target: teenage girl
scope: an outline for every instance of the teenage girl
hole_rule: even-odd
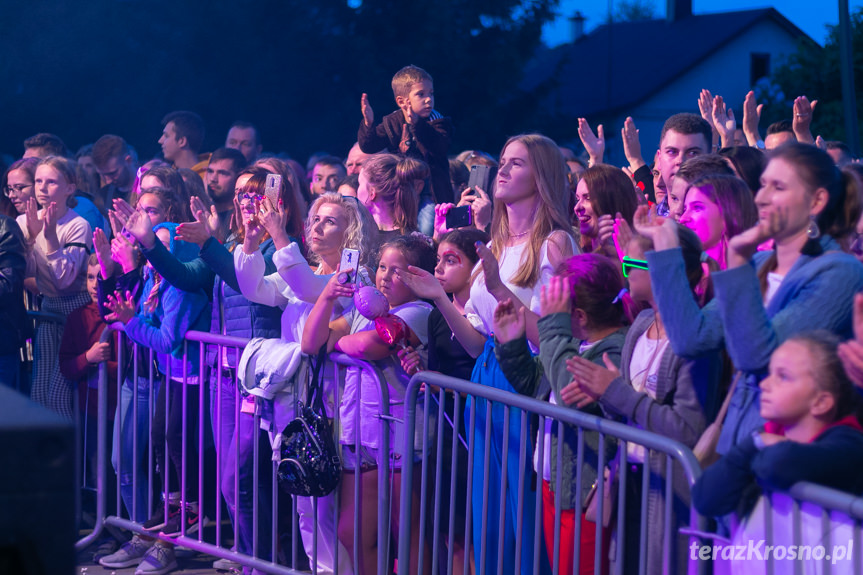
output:
[[[25,211],[16,220],[23,232],[28,246],[28,262],[25,289],[36,295],[42,295],[41,310],[64,317],[90,300],[86,287],[86,263],[92,244],[92,231],[89,224],[72,209],[75,205],[76,176],[74,162],[65,158],[50,156],[40,161],[36,167],[34,183],[35,195],[27,200]],[[38,323],[35,336],[33,377],[31,391],[32,399],[69,419],[73,419],[73,384],[60,374],[57,360],[63,330],[62,325],[54,322],[43,321]]]

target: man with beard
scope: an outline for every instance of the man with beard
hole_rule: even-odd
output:
[[[235,183],[239,172],[247,166],[246,157],[236,149],[222,147],[212,153],[206,172],[206,181],[207,191],[219,216],[220,228],[223,234],[221,238],[226,238],[229,234],[230,221],[234,208],[233,200]]]

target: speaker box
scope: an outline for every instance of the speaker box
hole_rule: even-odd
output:
[[[15,391],[0,384],[0,574],[33,575],[72,574],[75,568],[75,483],[74,479],[75,437],[74,425]]]

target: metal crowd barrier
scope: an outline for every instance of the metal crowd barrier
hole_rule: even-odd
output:
[[[672,524],[672,477],[681,473],[690,487],[702,472],[691,451],[673,440],[613,421],[508,392],[430,372],[419,373],[411,379],[404,402],[403,443],[411,446],[419,422],[425,432],[419,452],[420,496],[419,517],[412,517],[413,465],[403,465],[398,530],[392,529],[390,518],[391,492],[389,430],[398,421],[388,414],[389,400],[382,373],[372,364],[334,353],[326,370],[334,383],[341,382],[348,367],[369,371],[380,384],[380,405],[385,408],[379,416],[382,444],[378,451],[377,546],[377,574],[388,573],[395,554],[400,575],[411,572],[411,535],[419,532],[417,565],[426,566],[423,572],[489,574],[487,540],[473,541],[472,482],[478,473],[483,477],[481,523],[484,533],[490,509],[499,512],[498,537],[503,540],[506,491],[514,487],[505,474],[491,478],[487,470],[474,463],[478,413],[484,410],[487,417],[484,452],[489,454],[492,409],[502,408],[504,422],[520,420],[522,432],[517,438],[520,469],[524,469],[534,450],[534,439],[527,431],[529,418],[535,418],[541,431],[547,420],[562,422],[576,431],[578,440],[575,483],[580,486],[585,432],[599,433],[598,470],[607,465],[604,443],[615,438],[622,453],[629,442],[663,456],[665,480],[660,487],[665,497],[662,527],[663,573],[677,573],[670,544],[680,530],[692,546],[714,545],[722,539],[707,530],[708,521],[689,508],[689,515]],[[252,552],[248,555],[228,546],[223,535],[221,459],[226,448],[216,445],[218,460],[214,476],[207,475],[204,453],[212,434],[206,425],[206,392],[220,405],[222,388],[206,391],[203,386],[183,385],[184,409],[190,393],[198,393],[200,410],[198,421],[198,477],[187,477],[185,443],[180,487],[196,486],[199,494],[212,490],[216,528],[172,537],[144,532],[137,504],[153,511],[155,476],[151,425],[143,442],[134,425],[132,462],[119,459],[120,472],[131,466],[133,482],[145,476],[149,486],[145,503],[136,501],[126,513],[121,498],[121,474],[117,478],[117,500],[106,502],[108,439],[107,365],[99,365],[96,524],[93,532],[76,543],[78,551],[95,542],[108,524],[266,572],[285,574],[299,573],[301,546],[297,530],[297,497],[291,497],[290,511],[280,510],[275,462],[270,468],[270,541],[259,541],[259,528],[263,527],[260,481],[261,457],[258,441],[253,441]],[[863,523],[863,499],[811,484],[797,484],[787,494],[767,494],[757,512],[764,517],[763,537],[767,545],[822,545],[832,556],[806,563],[773,556],[764,559],[765,573],[863,573],[861,530]],[[532,573],[539,573],[543,554],[542,501],[539,488],[535,489],[535,531],[524,539],[525,500],[519,495],[515,545],[511,548],[497,547],[497,573],[504,573],[504,564],[514,562],[517,573],[524,550],[534,549]],[[143,374],[147,380],[147,419],[152,422],[157,374],[151,350],[143,350],[142,358],[133,344],[131,360],[132,380]],[[186,342],[200,342],[199,367],[204,368],[207,346],[241,352],[248,340],[202,332],[188,332]],[[575,521],[573,541],[562,541],[559,522],[555,525],[549,566],[558,573],[562,546],[572,545],[575,570],[580,564],[581,521]],[[455,492],[466,489],[463,563],[455,564]],[[637,546],[640,558],[638,573],[651,573],[646,564],[647,535],[654,526],[647,523],[647,497],[642,497]],[[339,572],[340,543],[337,536],[341,484],[332,495],[333,532],[329,534],[335,573]],[[617,490],[616,525],[625,525],[628,465],[622,465]],[[311,572],[318,573],[318,499],[312,500]],[[593,554],[594,566],[603,565],[605,527],[598,523]],[[692,573],[720,572],[713,562],[691,557],[687,570]],[[125,349],[123,332],[118,332],[118,389],[124,385]],[[354,516],[352,565],[358,566],[361,529],[359,514]],[[620,559],[628,548],[625,529],[616,529],[613,555]],[[467,451],[467,485],[457,484],[459,449]],[[543,442],[536,444],[540,469],[548,457],[557,457],[559,470],[563,451],[559,440],[557,454],[546,454]],[[217,428],[228,416],[240,422],[240,401],[231,414],[212,409]],[[278,538],[280,514],[289,518],[291,535],[289,543]],[[472,399],[465,413],[467,438],[459,438],[464,397]],[[355,502],[360,491],[360,473],[345,474],[342,481],[353,481]],[[333,398],[333,428],[338,438],[340,396]],[[133,385],[131,416],[138,420],[139,388]],[[488,501],[489,482],[499,482],[500,501]],[[642,494],[657,487],[646,471],[642,477]],[[454,392],[452,416],[442,413],[448,392]],[[454,487],[448,502],[442,500],[441,488],[447,481]],[[503,469],[509,454],[509,434],[503,434]],[[836,561],[836,548],[842,543],[850,560]],[[234,469],[235,502],[240,498],[239,469]],[[454,428],[452,444],[444,444],[444,426]],[[532,477],[521,475],[515,483],[521,493]],[[397,531],[397,555],[389,547],[390,532]],[[604,493],[605,476],[598,474],[596,492]],[[575,490],[575,510],[583,507],[581,490]],[[616,574],[625,572],[622,560],[610,564]],[[450,477],[443,477],[443,459],[451,461]],[[440,523],[444,505],[449,509],[448,526]],[[603,517],[603,498],[598,496],[597,516]],[[147,451],[146,463],[140,463],[140,443]],[[204,495],[199,495],[201,517],[205,515]],[[555,516],[561,517],[560,499],[556,497]],[[255,414],[253,428],[260,429],[260,414]],[[557,474],[555,489],[561,491],[561,473]],[[105,330],[101,341],[106,341],[115,331]],[[230,388],[238,390],[236,371]],[[360,453],[359,432],[354,447]],[[235,526],[241,513],[237,504]],[[234,448],[239,462],[239,443]],[[340,393],[340,383],[331,387]],[[474,566],[471,557],[480,558]]]
[[[214,476],[207,476],[207,463],[204,455],[213,433],[204,425],[207,418],[205,393],[211,394],[216,406],[221,406],[223,388],[205,390],[203,385],[184,385],[182,395],[184,414],[190,393],[198,393],[200,411],[198,419],[198,477],[188,477],[185,470],[188,463],[185,441],[183,445],[183,468],[179,481],[181,494],[189,487],[197,489],[201,519],[206,514],[204,496],[211,492],[215,499],[215,536],[201,527],[194,535],[186,534],[184,526],[179,536],[173,537],[146,531],[142,522],[133,519],[141,516],[139,505],[151,511],[155,508],[154,487],[167,493],[167,485],[156,485],[152,422],[155,408],[156,387],[160,377],[153,361],[155,354],[150,350],[131,343],[130,369],[132,381],[137,382],[139,375],[147,380],[146,438],[139,437],[138,425],[133,425],[131,459],[119,449],[116,502],[107,502],[109,432],[108,425],[108,376],[106,363],[99,364],[96,491],[96,524],[92,532],[76,542],[76,550],[83,550],[97,540],[108,525],[147,536],[268,573],[297,574],[302,549],[297,528],[297,497],[290,496],[290,511],[280,511],[278,502],[277,461],[270,466],[272,513],[270,519],[270,541],[259,542],[260,515],[266,510],[258,503],[263,494],[260,490],[261,457],[272,460],[270,451],[260,453],[258,441],[253,440],[252,554],[244,554],[226,545],[223,536],[222,491],[222,462],[227,446],[218,445],[222,434],[215,433],[216,468]],[[394,420],[389,415],[389,400],[386,384],[380,386],[380,405],[384,408],[380,416],[382,444],[378,454],[379,487],[378,508],[378,536],[385,544],[378,547],[379,573],[385,572],[390,528],[389,511],[390,500],[389,467],[389,430]],[[239,355],[247,343],[246,339],[192,331],[186,334],[183,358],[188,357],[188,342],[199,342],[199,373],[204,373],[208,346],[215,346],[221,358],[223,349],[233,349]],[[384,376],[375,365],[340,354],[331,354],[323,372],[334,382],[343,382],[346,368],[355,368],[369,372],[381,384]],[[115,325],[104,331],[101,339],[104,343],[116,332],[118,356],[118,405],[124,384],[127,351],[121,326]],[[149,485],[145,502],[134,497],[130,510],[122,502],[122,476],[130,467],[132,477],[131,492],[137,493],[137,481],[146,480]],[[334,572],[339,573],[339,544],[337,536],[340,485],[333,494],[333,530],[329,547],[334,550]],[[318,573],[318,548],[317,509],[319,498],[312,498],[314,524],[310,554],[311,572]],[[222,413],[221,409],[211,406],[216,430],[230,416],[238,426],[241,406],[238,399],[233,413]],[[291,537],[290,542],[279,541],[278,517],[283,514],[289,517]],[[132,387],[130,418],[138,422],[140,388],[136,382]],[[337,442],[340,427],[338,406],[341,397],[332,400],[334,434]],[[238,462],[233,470],[235,502],[240,498]],[[358,551],[359,519],[354,517],[354,548]],[[235,518],[234,548],[239,535],[236,526],[241,513],[237,502]],[[279,551],[284,545],[282,557],[291,567],[276,563]],[[231,388],[238,394],[238,376],[235,369]],[[252,429],[260,429],[261,415],[256,412]],[[360,473],[354,473],[354,489],[360,489]],[[166,467],[171,468],[166,439]],[[236,443],[235,461],[239,462],[239,442]],[[186,510],[181,506],[182,525],[186,520]],[[358,432],[355,448],[360,453],[360,437]],[[183,435],[190,431],[183,417]],[[146,451],[146,464],[142,460],[141,445]],[[300,389],[294,388],[297,393],[305,393],[305,381]],[[342,384],[331,385],[340,394]],[[356,425],[358,430],[360,412],[358,408]],[[356,550],[352,561],[355,565],[358,559]],[[360,387],[357,400],[363,399]],[[351,476],[344,473],[343,482]],[[208,386],[215,380],[209,377]]]

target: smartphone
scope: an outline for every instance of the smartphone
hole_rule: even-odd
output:
[[[468,185],[470,189],[474,191],[478,187],[487,193],[491,193],[490,186],[497,169],[484,165],[476,164],[471,167]]]
[[[340,283],[348,284],[352,284],[356,282],[357,275],[359,264],[359,251],[355,249],[344,249],[342,252],[340,266],[340,274],[347,273],[347,281]]]
[[[464,206],[451,208],[447,211],[445,218],[445,224],[448,229],[453,229],[471,226],[473,224],[471,207],[469,204]]]
[[[271,202],[274,209],[278,209],[278,204],[282,181],[282,176],[277,174],[268,174],[266,178],[265,191],[265,195]]]

